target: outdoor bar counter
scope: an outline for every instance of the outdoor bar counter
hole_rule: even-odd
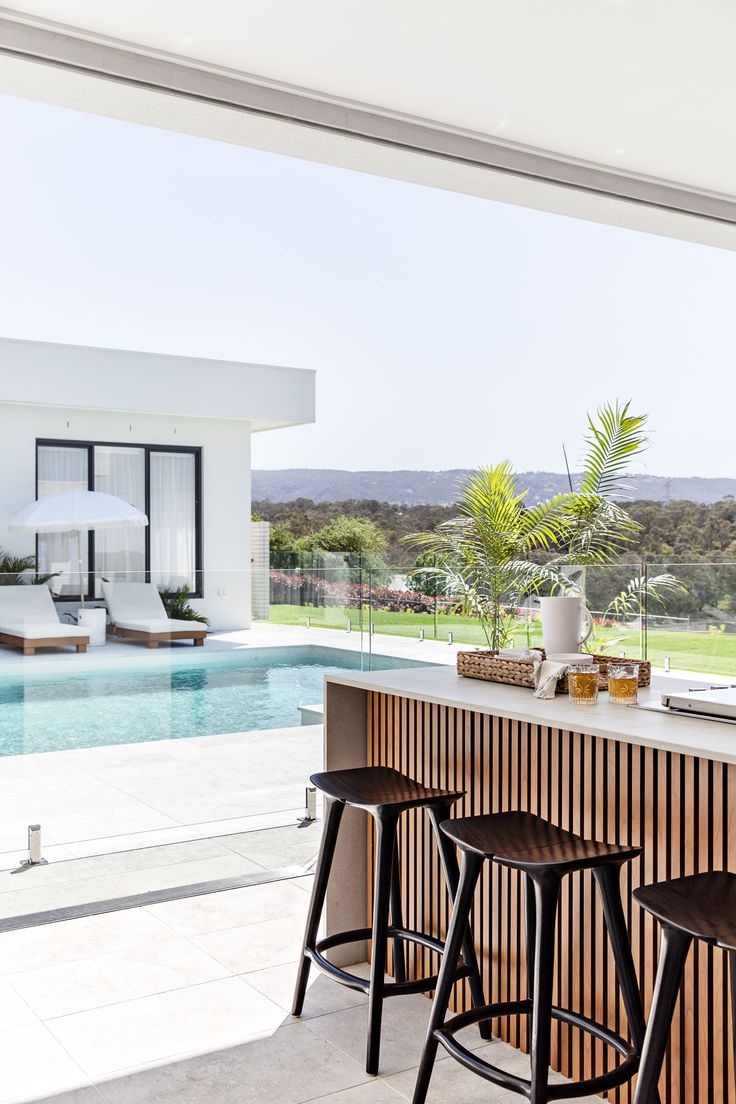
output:
[[[565,695],[548,702],[535,699],[531,690],[460,678],[451,667],[430,667],[395,671],[327,676],[325,698],[325,770],[376,764],[393,766],[425,784],[465,790],[457,815],[526,809],[580,835],[642,846],[642,859],[624,866],[622,886],[634,956],[648,1012],[658,953],[658,934],[651,918],[631,901],[630,891],[640,884],[711,869],[736,868],[736,725],[610,704],[604,692],[596,706],[573,705]],[[698,941],[690,954],[661,1085],[662,1104],[723,1104],[736,1100],[726,958]],[[555,1004],[572,1007],[626,1035],[626,1021],[613,978],[612,960],[591,873],[564,879],[558,928]],[[525,996],[524,897],[518,873],[487,863],[474,907],[473,928],[488,1002],[514,1000]],[[400,832],[402,895],[406,927],[444,937],[448,906],[429,825],[420,811],[404,815]],[[364,815],[348,808],[338,844],[326,906],[327,934],[369,924],[372,833]],[[601,1043],[562,1023],[553,1025],[553,1067],[576,1079],[599,1073],[615,1059]],[[526,1021],[522,1018],[497,1022],[493,1030],[513,1045],[526,1050]],[[433,972],[432,952],[411,946],[407,956],[412,975]],[[662,688],[698,684],[665,678],[640,693],[640,701],[658,701]],[[346,964],[365,957],[366,947],[343,947],[336,961]],[[629,1086],[612,1095],[621,1102],[632,1099]],[[457,1007],[466,1007],[467,993],[459,989]]]

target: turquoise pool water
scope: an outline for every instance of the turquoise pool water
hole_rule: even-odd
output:
[[[299,725],[298,705],[322,702],[324,673],[361,669],[361,656],[353,652],[317,646],[242,650],[206,656],[188,650],[165,659],[147,653],[139,659],[124,659],[116,666],[107,664],[54,664],[35,671],[26,663],[22,674],[0,674],[0,756],[161,740]],[[373,670],[428,666],[419,662],[374,655],[370,663]]]

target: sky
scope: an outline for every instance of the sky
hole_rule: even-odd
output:
[[[252,464],[257,468],[438,469],[470,467],[508,459],[520,470],[562,470],[562,443],[573,458],[579,453],[586,413],[607,400],[632,398],[635,410],[648,413],[652,444],[642,470],[661,475],[736,476],[732,410],[736,399],[736,254],[424,187],[0,95],[0,334],[12,337],[291,365],[317,371],[317,424],[254,435]]]

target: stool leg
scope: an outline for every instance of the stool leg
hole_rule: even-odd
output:
[[[431,1010],[427,1034],[413,1097],[412,1104],[425,1104],[439,1043],[433,1032],[443,1024],[455,981],[456,963],[465,939],[476,886],[484,860],[480,856],[470,853],[465,853],[463,859],[457,891],[454,897],[452,913],[439,973],[438,982]]]
[[[692,940],[691,936],[668,926],[662,926],[659,962],[652,1004],[645,1036],[634,1099],[634,1104],[653,1104],[657,1100],[658,1086],[675,1006],[679,991],[686,959]]]
[[[531,1003],[532,1007],[528,1019],[528,1033],[530,1040],[533,1033],[533,996],[534,988],[536,931],[537,925],[535,891],[533,882],[528,875],[523,874],[525,889],[525,929],[526,951],[527,998]]]
[[[458,890],[459,872],[455,846],[440,828],[441,820],[448,819],[450,810],[446,805],[440,808],[427,808],[434,832],[451,901],[453,902]],[[468,979],[473,1007],[480,1007],[486,1003],[476,954],[469,922],[466,921],[466,929],[463,940],[462,949],[463,960],[471,971]],[[478,1024],[481,1037],[488,1040],[492,1038],[491,1024],[487,1021]]]
[[[313,950],[315,946],[340,824],[344,808],[343,803],[326,798],[324,812],[324,827],[316,867],[314,884],[309,905],[301,956],[292,1008],[292,1015],[299,1017],[302,1011],[310,969],[311,961],[307,954],[307,950]]]
[[[642,998],[637,978],[621,899],[620,882],[621,866],[617,864],[594,868],[593,872],[601,898],[607,930],[616,965],[619,984],[633,1042],[640,1054],[646,1029]]]
[[[736,951],[728,951],[730,987],[732,1022],[732,1038],[734,1058],[736,1064]]]
[[[393,853],[390,910],[391,926],[400,929],[404,928],[401,895],[401,883],[398,838]],[[394,978],[399,983],[406,982],[406,964],[404,940],[396,937],[393,941],[394,965]]]
[[[382,1016],[385,991],[385,973],[393,863],[397,829],[397,816],[379,811],[374,814],[376,827],[376,862],[374,891],[368,1024],[366,1063],[366,1073],[374,1075],[378,1073]]]
[[[531,1037],[531,1078],[529,1100],[531,1104],[548,1104],[548,1085],[551,1049],[552,1002],[555,959],[555,943],[556,925],[560,888],[560,877],[558,873],[548,871],[538,876],[531,874],[534,889],[536,921],[535,928],[533,1006]]]

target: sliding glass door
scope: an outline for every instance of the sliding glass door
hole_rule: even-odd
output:
[[[179,453],[150,451],[150,566],[151,580],[161,588],[171,589],[186,585],[192,590],[196,590],[196,509],[195,458],[192,453]]]
[[[149,515],[148,528],[100,529],[82,540],[82,575],[80,579],[77,561],[77,544],[72,532],[38,535],[38,571],[54,575],[50,587],[58,597],[101,597],[101,579],[154,582],[158,587],[169,589],[187,585],[195,596],[201,595],[201,574],[199,570],[200,530],[200,453],[198,449],[88,442],[38,441],[37,446],[37,498],[69,490],[97,490],[123,499]],[[90,563],[93,567],[94,583],[90,577]]]
[[[73,596],[88,592],[89,547],[86,538],[81,541],[82,573],[80,580],[77,544],[71,533],[65,532],[38,535],[37,555],[39,571],[53,575],[50,584],[52,592],[58,596],[68,595]],[[84,490],[89,489],[89,448],[54,445],[39,445],[37,449],[37,497],[41,498],[65,491]]]
[[[94,489],[123,499],[142,511],[146,513],[146,453],[143,448],[100,445],[94,447]],[[108,529],[95,532],[95,565],[97,595],[101,596],[101,578],[111,580],[146,581],[146,534],[144,529],[139,527]]]

